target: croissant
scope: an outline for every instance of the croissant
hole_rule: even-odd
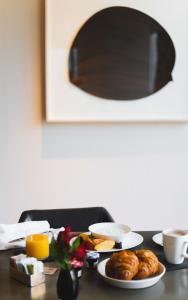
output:
[[[106,275],[113,278],[123,280],[130,280],[137,274],[139,265],[139,261],[137,257],[133,252],[128,250],[125,250],[120,252],[112,254],[106,265]]]
[[[159,264],[158,258],[156,256],[152,251],[141,249],[143,250],[138,250],[134,251],[139,260],[139,267],[138,272],[135,277],[135,279],[143,279],[154,275],[158,272]]]

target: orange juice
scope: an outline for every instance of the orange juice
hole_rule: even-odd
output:
[[[48,257],[49,255],[49,244],[48,235],[44,234],[34,234],[27,237],[26,238],[26,252],[27,256],[34,257],[38,259],[44,259]]]

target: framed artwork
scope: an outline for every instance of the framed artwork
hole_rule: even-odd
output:
[[[188,117],[188,0],[181,0],[181,4],[176,0],[96,0],[92,1],[84,0],[46,0],[45,11],[46,81],[46,119],[50,122],[159,122],[186,122]]]

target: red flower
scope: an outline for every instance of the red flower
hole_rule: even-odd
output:
[[[71,227],[69,226],[68,225],[65,229],[64,233],[66,234],[64,235],[69,235],[69,234],[71,231]]]
[[[87,241],[83,241],[82,244],[85,249],[85,251],[89,250],[93,250],[94,248],[93,244],[91,244],[91,243]]]
[[[87,250],[93,250],[93,246],[91,242],[83,240],[80,236],[78,236],[74,239],[73,243],[71,242],[70,244],[70,241],[73,237],[77,235],[77,234],[71,232],[71,227],[67,226],[64,231],[60,231],[56,240],[53,238],[51,245],[52,256],[54,257],[54,258],[59,264],[61,268],[68,269],[71,267],[74,268],[81,268],[83,265]]]
[[[71,262],[71,266],[74,268],[82,268],[83,266],[83,261],[77,260],[76,258],[72,258]]]
[[[73,254],[73,258],[74,256],[75,258],[80,260],[84,260],[85,256],[86,256],[86,252],[84,246],[81,244],[80,244]]]
[[[57,238],[57,242],[58,244],[61,243],[64,245],[62,246],[69,247],[70,237],[71,227],[69,226],[67,226],[64,231],[60,231]]]

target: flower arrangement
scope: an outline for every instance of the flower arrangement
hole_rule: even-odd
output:
[[[67,270],[74,268],[74,269],[82,267],[84,263],[86,255],[86,251],[91,249],[90,244],[86,241],[85,241],[79,236],[75,237],[74,241],[70,242],[73,236],[71,233],[71,227],[67,226],[64,231],[60,231],[58,235],[56,241],[53,237],[50,246],[50,254],[62,269]]]

